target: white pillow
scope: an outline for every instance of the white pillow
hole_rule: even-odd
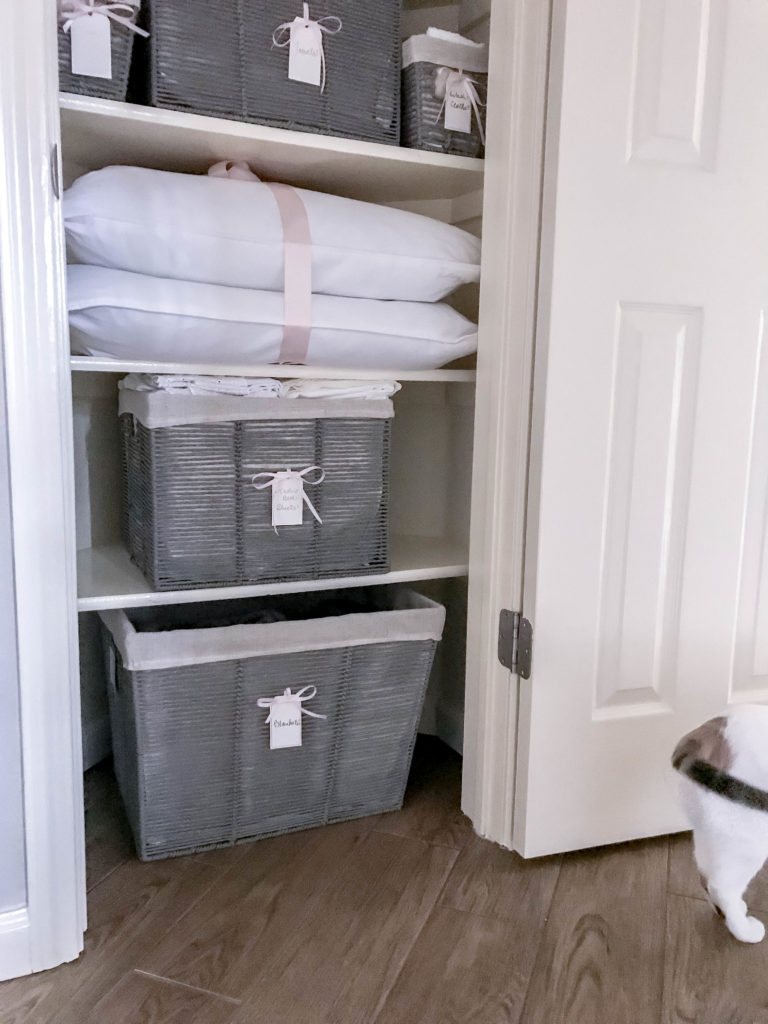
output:
[[[68,302],[72,351],[76,354],[131,360],[241,365],[273,363],[278,359],[283,335],[283,295],[279,293],[163,279],[103,268],[77,265],[68,267]],[[332,367],[407,369],[435,368],[477,350],[477,327],[446,304],[402,302],[317,295],[312,298],[312,330],[305,364]]]
[[[283,232],[275,198],[265,183],[113,165],[82,176],[64,194],[64,216],[69,262],[91,264],[176,279],[278,291],[283,289]],[[321,294],[418,301],[437,301],[463,283],[479,280],[480,242],[466,231],[422,215],[297,188],[307,212],[313,248],[312,291]]]

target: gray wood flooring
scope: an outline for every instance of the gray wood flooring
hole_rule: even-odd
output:
[[[100,765],[86,775],[89,922],[85,952],[77,962],[29,978],[0,985],[0,1024],[768,1024],[768,941],[752,948],[733,941],[703,899],[686,834],[528,862],[477,837],[459,810],[460,759],[438,741],[420,737],[405,806],[401,812],[194,856],[145,864],[136,860],[109,767]],[[751,905],[768,921],[768,879],[760,878],[749,895]]]

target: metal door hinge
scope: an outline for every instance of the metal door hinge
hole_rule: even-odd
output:
[[[524,679],[530,678],[531,666],[533,632],[531,623],[520,614],[503,608],[500,613],[498,639],[498,656],[500,663]]]

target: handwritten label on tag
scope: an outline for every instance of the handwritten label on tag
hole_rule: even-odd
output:
[[[293,747],[298,747],[302,746],[301,703],[282,700],[273,704],[270,715],[270,749],[279,749]]]
[[[290,36],[289,63],[288,75],[289,79],[317,86],[321,86],[323,49],[322,32],[317,22],[309,21],[297,16],[292,23]]]
[[[449,79],[446,91],[445,108],[445,130],[470,134],[472,126],[472,109],[470,100],[463,80]]]
[[[302,478],[296,473],[286,471],[275,473],[272,489],[272,526],[301,525],[303,521],[303,515],[304,495]]]
[[[107,79],[112,79],[111,46],[111,28],[109,19],[100,13],[90,13],[73,19],[70,27],[71,49],[71,69],[74,74]]]

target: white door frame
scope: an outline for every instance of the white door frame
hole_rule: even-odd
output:
[[[51,156],[59,142],[56,36],[56,5],[49,0],[26,0],[4,6],[3,30],[0,34],[0,305],[5,371],[19,676],[27,891],[27,906],[0,916],[0,980],[45,969],[79,956],[85,925],[84,839],[78,669],[72,423],[61,217],[52,179]],[[54,169],[60,180],[60,160],[54,155]]]
[[[507,847],[512,845],[516,760],[518,679],[497,660],[499,614],[502,609],[522,611],[529,435],[537,295],[543,164],[551,8],[551,0],[493,0],[489,62],[489,96],[485,166],[480,320],[481,342],[478,356],[472,498],[462,807],[480,834]]]
[[[48,0],[30,0],[7,7],[0,48],[0,291],[6,377],[17,611],[28,901],[26,908],[0,917],[0,979],[42,970],[75,958],[81,950],[86,914],[78,668],[72,431],[62,226],[51,184],[50,153],[59,140],[55,5]],[[493,0],[490,87],[484,209],[484,251],[481,317],[484,337],[479,358],[471,541],[463,807],[481,834],[511,846],[517,721],[517,681],[495,656],[500,608],[521,608],[530,405],[534,337],[550,6],[541,0]]]

